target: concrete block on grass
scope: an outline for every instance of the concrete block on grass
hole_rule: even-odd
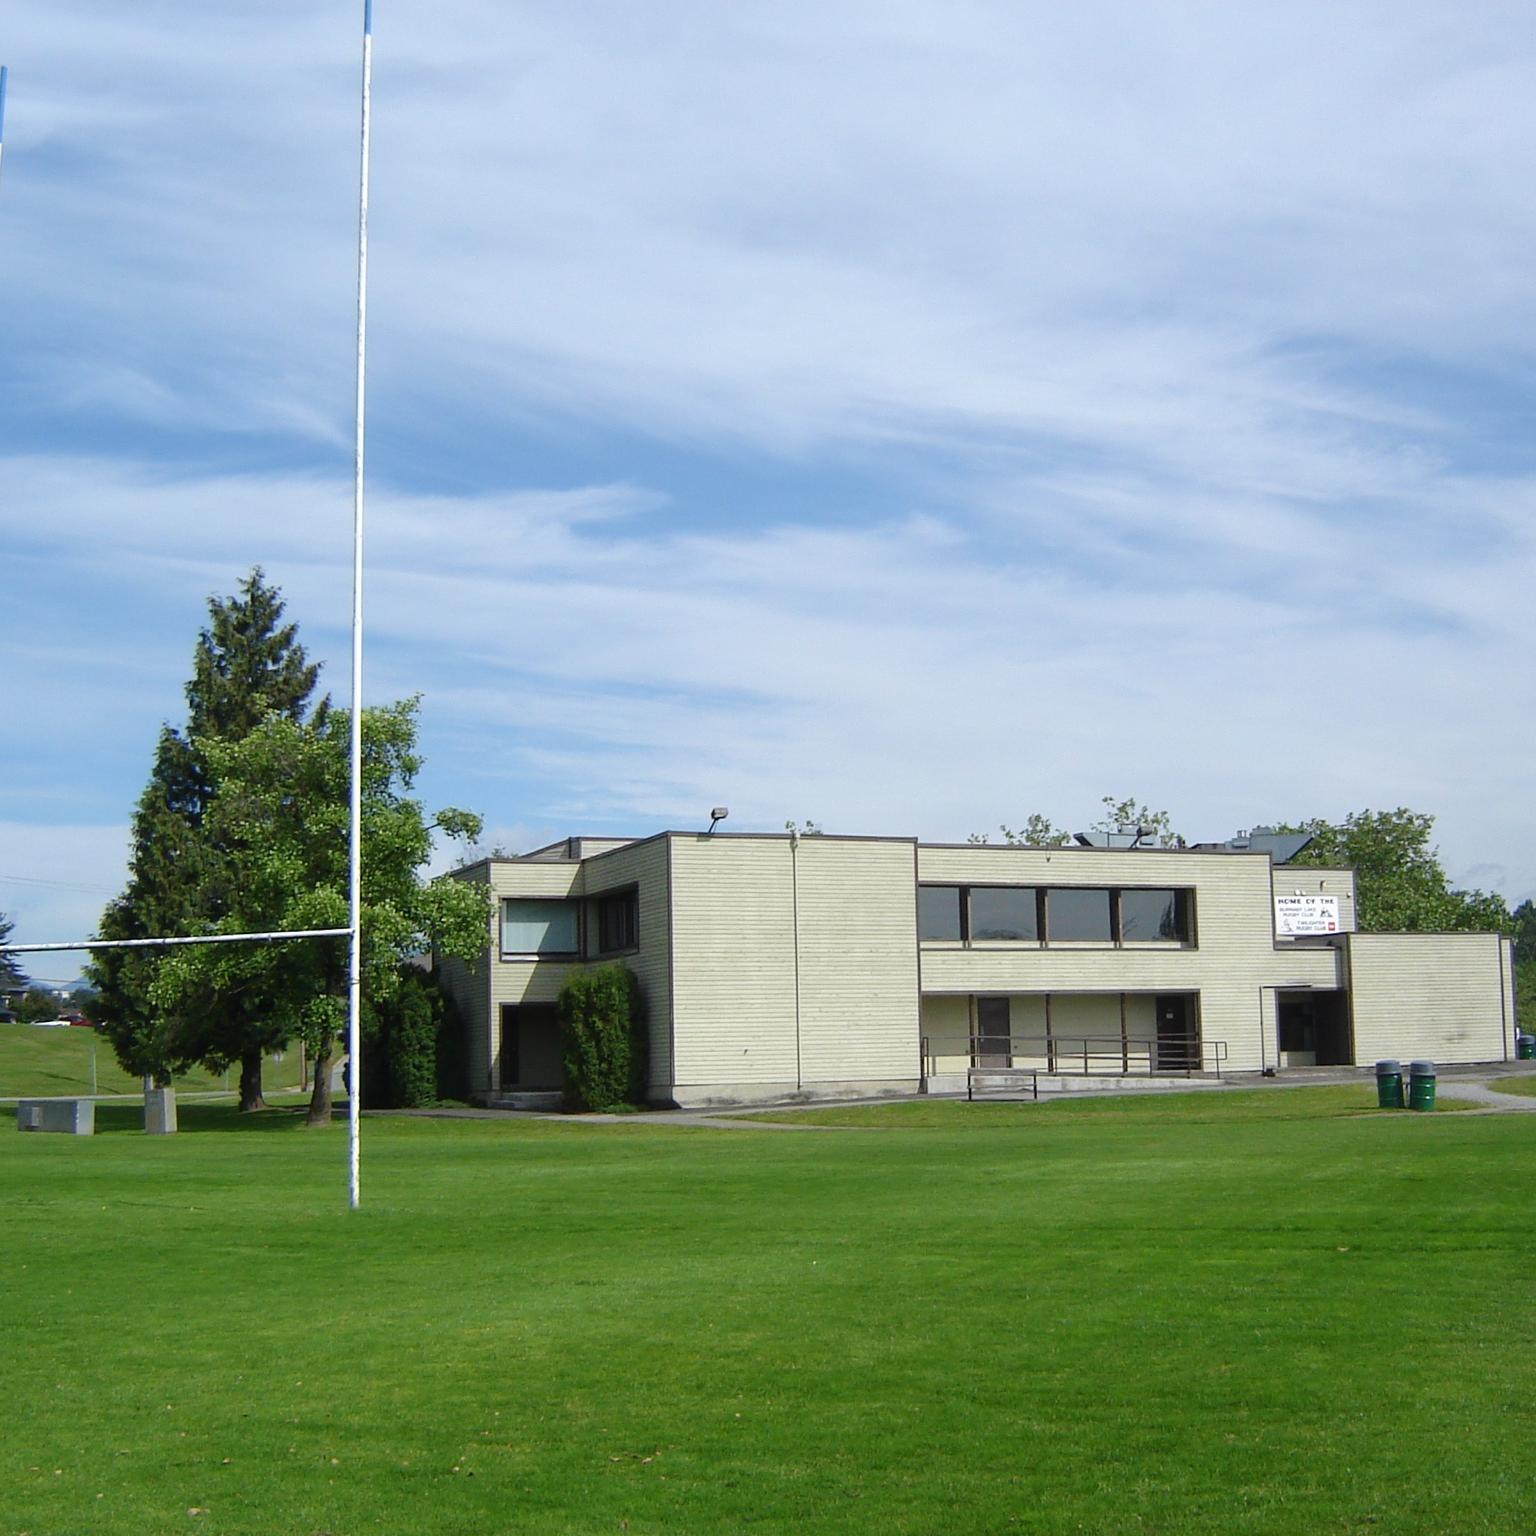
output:
[[[19,1101],[17,1111],[17,1129],[23,1131],[36,1131],[89,1136],[94,1134],[94,1102],[87,1098],[74,1099],[24,1099]]]
[[[167,1086],[145,1090],[145,1132],[152,1135],[173,1134],[177,1131],[177,1113],[174,1087]]]

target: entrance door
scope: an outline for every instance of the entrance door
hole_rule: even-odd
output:
[[[977,1037],[975,1044],[975,1064],[979,1067],[1011,1067],[1010,1013],[1009,998],[1005,997],[980,997],[976,999]]]
[[[1185,1072],[1199,1069],[1201,1065],[1199,1046],[1194,1026],[1192,998],[1186,994],[1157,996],[1155,1000],[1157,1033],[1154,1070],[1160,1072]]]
[[[501,1006],[500,1085],[503,1090],[557,1090],[563,1088],[563,1070],[559,1037],[558,1009],[554,1004],[506,1004]]]

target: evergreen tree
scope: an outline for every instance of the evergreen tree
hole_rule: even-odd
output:
[[[244,579],[236,596],[209,600],[209,624],[199,634],[187,687],[188,721],[185,732],[163,726],[151,776],[133,817],[129,885],[104,913],[100,937],[126,939],[202,933],[216,929],[230,907],[228,855],[204,825],[213,789],[207,754],[210,743],[239,741],[270,715],[302,721],[319,674],[297,639],[297,626],[284,623],[280,590],[267,584],[259,566]],[[192,986],[173,995],[160,983],[169,952],[153,950],[100,950],[89,972],[99,994],[99,1019],[126,1070],[165,1081],[172,1072],[199,1060],[218,1071],[238,1060],[241,1067],[241,1109],[262,1108],[261,1053],[282,1043],[264,998],[251,989],[226,994]]]
[[[18,961],[13,955],[0,951],[0,989],[11,991],[22,989],[27,985],[27,978]],[[0,912],[0,945],[7,943],[14,926],[13,922]]]

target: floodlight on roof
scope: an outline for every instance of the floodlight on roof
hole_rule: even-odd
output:
[[[712,834],[717,824],[729,816],[729,808],[725,806],[717,806],[712,808],[710,813],[711,821],[707,834]]]

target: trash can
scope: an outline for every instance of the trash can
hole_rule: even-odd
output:
[[[1436,1087],[1436,1068],[1432,1061],[1415,1061],[1410,1064],[1410,1075],[1408,1109],[1431,1112],[1435,1107]]]
[[[1531,1060],[1536,1059],[1536,1037],[1522,1033],[1517,1036],[1516,1049],[1516,1057],[1520,1060]]]
[[[1402,1070],[1398,1060],[1381,1060],[1375,1064],[1379,1108],[1404,1108]]]

